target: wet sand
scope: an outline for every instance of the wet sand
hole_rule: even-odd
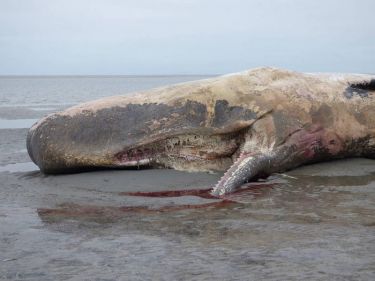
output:
[[[44,176],[30,163],[24,147],[25,129],[0,130],[1,148],[0,183],[0,280],[373,280],[375,276],[375,164],[373,160],[355,159],[307,166],[288,173],[288,177],[278,175],[246,192],[229,196],[231,204],[211,204],[218,201],[197,196],[161,197],[126,196],[123,192],[199,189],[212,186],[221,175],[201,173],[186,173],[169,170],[139,170],[131,171],[111,170],[60,176]]]

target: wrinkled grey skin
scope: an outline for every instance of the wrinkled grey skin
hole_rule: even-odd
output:
[[[227,171],[211,192],[218,196],[234,191],[247,181],[266,176],[275,172],[281,172],[304,164],[344,157],[362,157],[375,158],[375,77],[367,75],[331,74],[305,74],[271,68],[260,68],[236,74],[145,91],[132,96],[111,97],[83,104],[43,118],[30,129],[27,139],[27,147],[30,157],[44,173],[70,173],[95,168],[167,167],[181,170],[196,171]]]

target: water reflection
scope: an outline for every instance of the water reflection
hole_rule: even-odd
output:
[[[32,208],[20,208],[10,213],[5,205],[0,210],[0,218],[4,227],[3,236],[7,241],[4,259],[7,260],[7,278],[14,278],[21,265],[25,274],[23,280],[36,280],[40,279],[57,280],[67,277],[66,272],[70,272],[75,278],[110,279],[116,276],[125,276],[129,280],[339,280],[372,280],[375,227],[374,205],[375,199],[375,165],[371,162],[351,160],[333,164],[320,164],[322,173],[312,172],[316,167],[312,166],[292,173],[293,178],[278,175],[265,182],[250,185],[242,191],[229,195],[224,199],[210,199],[205,188],[200,191],[178,190],[171,193],[158,191],[143,192],[108,190],[115,177],[124,174],[120,171],[87,174],[65,177],[19,177],[19,183],[37,184],[29,198],[41,198],[37,212]],[[85,185],[91,180],[90,188],[85,188],[76,180],[70,189],[65,182],[66,178],[85,178]],[[341,173],[349,164],[363,172],[353,172],[350,176]],[[151,171],[145,171],[138,174],[134,171],[126,173],[129,181],[131,175],[138,176],[143,173],[150,175]],[[368,165],[366,174],[361,167],[363,163]],[[120,180],[126,185],[126,177]],[[63,202],[58,199],[65,195]],[[101,179],[101,184],[93,185]],[[29,254],[24,254],[26,248]]]
[[[121,207],[86,205],[75,205],[63,204],[54,209],[40,209],[37,214],[45,221],[61,221],[68,219],[83,221],[88,220],[106,222],[126,221],[128,227],[136,221],[136,227],[142,226],[142,220],[147,222],[151,214],[154,221],[162,225],[179,225],[181,220],[197,220],[203,222],[233,220],[246,229],[246,221],[251,220],[267,222],[278,222],[283,221],[291,223],[306,224],[328,223],[333,224],[355,224],[370,225],[375,222],[373,203],[375,199],[375,173],[364,176],[312,176],[302,175],[295,179],[275,178],[268,182],[263,183],[249,184],[239,191],[220,199],[208,197],[209,189],[199,190],[190,190],[147,192],[123,192],[118,195],[128,197],[135,196],[143,198],[141,206],[121,206]],[[155,205],[154,201],[149,201],[150,197],[166,197],[170,199],[163,205]],[[206,201],[189,202],[191,196],[206,197]],[[131,202],[131,198],[126,198]]]

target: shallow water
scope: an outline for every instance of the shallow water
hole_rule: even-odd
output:
[[[0,119],[0,129],[16,129],[25,128],[29,128],[35,123],[39,120],[37,119],[20,119],[12,120]]]
[[[124,94],[166,85],[206,78],[210,76],[194,75],[189,76],[62,76],[14,77],[0,76],[0,105],[6,107],[19,106],[36,107],[40,106],[52,108],[56,105],[58,107],[70,105],[102,97]]]
[[[224,202],[185,192],[186,196],[162,197],[130,196],[129,192],[153,192],[167,190],[205,189],[211,186],[220,178],[221,174],[186,173],[169,170],[147,170],[131,171],[111,170],[69,175],[43,176],[30,161],[25,149],[25,137],[28,129],[0,129],[0,280],[366,280],[375,280],[375,161],[366,159],[352,159],[306,166],[283,175],[274,175],[266,181],[250,185],[248,189],[228,196]],[[54,109],[52,98],[47,95],[48,89],[44,89],[46,102],[27,96],[23,102],[20,97],[0,108],[0,116],[7,116],[12,120],[37,118]],[[69,92],[70,86],[65,87],[62,80],[60,92]],[[33,93],[33,88],[23,89],[23,93]],[[33,80],[30,85],[43,85]],[[12,113],[5,109],[13,106]],[[47,111],[35,110],[47,107]],[[68,93],[66,100],[71,97],[72,93]]]

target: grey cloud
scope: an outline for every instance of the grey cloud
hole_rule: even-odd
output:
[[[263,65],[271,65],[305,71],[320,71],[375,72],[375,27],[372,14],[375,7],[375,0],[318,0],[314,1],[298,0],[243,1],[237,0],[219,1],[197,0],[161,0],[157,1],[147,0],[128,1],[116,0],[103,1],[97,0],[0,0],[0,74],[110,74],[225,73]]]

